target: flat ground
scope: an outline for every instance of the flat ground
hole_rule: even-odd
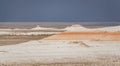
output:
[[[6,45],[10,45],[17,44],[25,42],[32,40],[39,40],[49,36],[52,36],[50,35],[0,35],[0,46]]]
[[[31,41],[19,44],[14,45],[0,46],[0,62],[1,66],[20,66],[81,66],[79,65],[84,66],[119,66],[120,64],[120,41],[99,41],[81,40],[62,40],[37,40],[39,41],[34,40],[36,41]]]
[[[12,34],[14,35],[0,35],[0,46],[3,45],[10,45],[17,44],[25,42],[32,40],[39,40],[47,37],[52,35],[54,34],[43,34],[39,35],[41,34],[37,35],[18,35]],[[34,32],[40,32],[38,33],[45,32],[64,32],[61,30],[0,30],[0,32],[6,32],[19,33],[17,34],[21,33],[25,33]]]
[[[120,32],[111,32],[113,33],[105,32],[83,32],[63,32],[63,33],[56,35],[51,36],[50,35],[32,35],[28,36],[22,35],[18,36],[14,35],[1,35],[0,38],[0,66],[119,66],[120,64]],[[44,37],[48,37],[49,38],[46,38]],[[44,38],[46,39],[43,39]]]

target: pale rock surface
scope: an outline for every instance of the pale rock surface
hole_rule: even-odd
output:
[[[14,45],[0,46],[0,62],[4,63],[5,62],[31,62],[36,61],[45,63],[50,62],[65,62],[67,61],[63,61],[68,58],[69,60],[69,58],[73,59],[77,58],[75,59],[80,59],[82,58],[90,60],[89,59],[89,57],[94,58],[94,57],[109,56],[119,56],[120,54],[120,50],[119,52],[120,48],[120,41],[97,41],[81,40],[74,40],[70,41],[66,40],[56,40],[58,41],[53,40],[43,41],[45,40],[42,40],[38,41],[31,41],[19,44]],[[74,63],[74,60],[70,60],[68,61],[73,61]],[[87,45],[89,46],[86,46]]]

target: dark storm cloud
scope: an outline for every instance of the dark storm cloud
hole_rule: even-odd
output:
[[[44,21],[49,22],[56,21],[60,22],[61,21],[65,21],[67,22],[71,21],[72,22],[77,21],[81,22],[85,21],[89,22],[95,21],[99,22],[104,21],[102,22],[111,21],[120,21],[120,4],[120,0],[0,0],[0,21],[15,21],[19,22],[24,21],[35,21],[39,22]]]

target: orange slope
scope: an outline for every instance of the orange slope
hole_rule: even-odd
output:
[[[120,32],[104,32],[100,31],[102,32],[98,31],[93,31],[95,32],[63,32],[59,34],[48,37],[43,40],[109,40],[120,41]]]

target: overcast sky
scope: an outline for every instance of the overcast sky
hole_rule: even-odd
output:
[[[117,21],[115,22],[120,22],[120,0],[0,0],[0,22],[5,21],[10,22],[8,21],[13,22],[13,21],[16,22],[112,22]]]

